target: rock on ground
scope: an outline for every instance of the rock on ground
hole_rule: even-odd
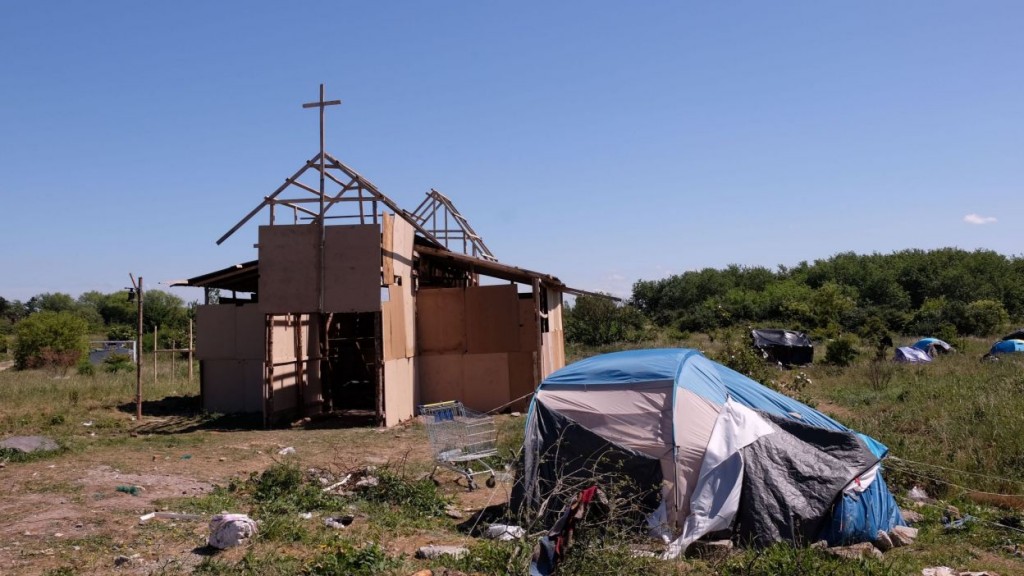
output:
[[[0,442],[0,448],[12,450],[24,453],[28,453],[58,450],[60,447],[53,439],[42,436],[12,436]]]

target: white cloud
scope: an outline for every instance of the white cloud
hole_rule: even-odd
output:
[[[982,225],[989,224],[997,222],[997,218],[989,216],[983,216],[973,213],[969,214],[963,217],[964,222],[975,225]]]

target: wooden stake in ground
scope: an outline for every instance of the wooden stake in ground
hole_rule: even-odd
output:
[[[142,414],[142,345],[143,323],[143,279],[140,275],[137,284],[133,275],[129,274],[137,300],[137,326],[136,349],[136,417],[137,421],[141,422]]]

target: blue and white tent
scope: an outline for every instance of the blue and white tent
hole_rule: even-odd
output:
[[[990,350],[989,354],[992,355],[1024,352],[1024,340],[1014,339],[1002,340],[995,343]]]
[[[929,356],[934,357],[938,354],[950,352],[953,350],[952,346],[940,339],[932,337],[927,337],[919,340],[912,345],[912,347],[920,350],[926,352]]]
[[[903,524],[899,510],[882,477],[880,464],[889,449],[876,440],[855,432],[823,414],[704,357],[699,351],[690,349],[659,349],[618,352],[594,357],[572,364],[550,375],[537,388],[526,423],[521,501],[539,508],[568,477],[586,475],[607,464],[642,484],[656,488],[647,519],[653,531],[671,542],[667,556],[676,557],[703,535],[728,530],[742,542],[760,546],[777,541],[811,543],[825,538],[831,545],[873,539],[878,532]]]

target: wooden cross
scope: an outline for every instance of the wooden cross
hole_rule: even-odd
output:
[[[322,226],[324,221],[325,169],[325,148],[324,125],[324,110],[328,106],[341,104],[341,100],[324,101],[324,94],[325,90],[322,82],[319,89],[319,101],[301,104],[303,108],[319,108],[320,149],[319,160],[320,182],[320,221]]]

